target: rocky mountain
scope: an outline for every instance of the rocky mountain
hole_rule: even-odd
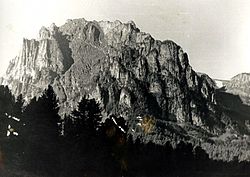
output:
[[[188,56],[181,47],[171,40],[160,41],[155,39],[149,34],[141,31],[136,26],[134,22],[122,23],[118,21],[111,22],[107,21],[88,21],[84,19],[68,20],[64,25],[58,27],[54,24],[47,28],[43,27],[39,30],[39,39],[24,39],[20,54],[11,61],[4,78],[0,80],[0,84],[8,85],[15,95],[23,94],[27,101],[35,96],[39,96],[48,84],[52,85],[59,99],[61,107],[61,113],[67,113],[76,107],[78,101],[85,95],[98,101],[103,108],[103,117],[113,114],[125,117],[131,125],[130,132],[136,136],[140,136],[144,125],[151,124],[144,137],[145,142],[149,139],[157,143],[164,144],[164,142],[177,136],[188,141],[197,142],[206,142],[205,139],[215,136],[219,137],[228,131],[239,132],[237,128],[232,126],[230,116],[224,113],[217,99],[215,86],[213,80],[204,74],[197,74],[189,64]],[[204,143],[203,148],[211,147]],[[245,155],[242,159],[248,159]]]
[[[244,104],[250,105],[250,73],[242,73],[235,76],[229,81],[225,83],[225,88],[228,93],[233,93],[231,94],[239,95]]]
[[[205,79],[199,76],[194,72],[189,64],[187,55],[180,46],[171,41],[158,41],[148,34],[140,31],[132,21],[125,24],[118,21],[112,22],[90,22],[83,19],[78,19],[74,20],[68,20],[67,23],[60,27],[53,24],[48,28],[42,27],[39,33],[39,38],[30,40],[24,39],[20,55],[11,61],[6,74],[4,84],[9,85],[14,93],[17,95],[22,93],[28,100],[33,97],[39,95],[48,84],[52,84],[64,108],[73,108],[75,103],[85,94],[95,98],[103,104],[106,113],[123,113],[125,117],[132,111],[141,114],[152,114],[158,118],[175,120],[179,122],[192,122],[195,124],[202,124],[202,114],[206,114],[197,107],[203,107],[208,108],[208,104],[214,104],[213,94],[213,89]]]
[[[248,73],[242,73],[235,76],[230,80],[221,80],[221,87],[218,88],[217,92],[218,98],[217,100],[221,103],[225,113],[229,116],[234,120],[241,123],[241,124],[245,124],[249,129],[250,110],[250,106],[249,108],[250,102],[250,88],[249,90],[250,82],[250,74]],[[214,81],[218,84],[218,79]]]

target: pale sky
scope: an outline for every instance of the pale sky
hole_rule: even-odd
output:
[[[106,20],[113,21],[117,19],[123,22],[133,20],[141,30],[149,33],[156,39],[164,40],[169,39],[177,43],[188,53],[190,62],[193,68],[197,71],[207,73],[213,78],[228,79],[237,74],[243,72],[250,72],[250,0],[136,0],[36,0],[0,0],[0,74],[4,73],[10,59],[14,58],[19,53],[22,38],[37,38],[40,26],[49,26],[54,22],[59,26],[65,23],[67,19],[84,18],[87,20]]]

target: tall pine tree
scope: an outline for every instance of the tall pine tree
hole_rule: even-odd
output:
[[[65,132],[66,134],[70,132],[75,131],[73,134],[77,135],[77,136],[81,134],[91,133],[95,134],[99,126],[102,119],[101,114],[101,109],[98,103],[93,99],[87,99],[85,95],[78,104],[78,106],[77,110],[72,111],[71,116],[70,116],[72,120],[73,125],[74,126],[70,125],[70,120],[66,126]],[[69,130],[67,126],[71,126],[73,128]]]
[[[93,99],[88,99],[84,96],[79,103],[77,109],[73,111],[70,115],[65,118],[64,123],[64,133],[65,137],[64,148],[64,158],[63,162],[64,176],[72,176],[76,177],[85,176],[93,176],[89,174],[93,172],[100,174],[104,170],[108,170],[104,167],[106,160],[105,155],[107,155],[104,150],[103,145],[98,136],[97,131],[98,128],[102,119],[101,114],[101,110],[98,103]],[[101,169],[99,164],[103,164]],[[103,176],[102,174],[97,176]]]
[[[42,96],[37,99],[33,98],[30,103],[26,108],[24,112],[24,124],[23,139],[25,143],[24,152],[24,164],[26,169],[38,172],[43,172],[47,175],[56,175],[57,170],[59,169],[60,163],[58,159],[59,151],[59,143],[60,129],[59,127],[60,117],[58,113],[59,109],[58,100],[54,92],[53,87],[49,86],[44,92]]]

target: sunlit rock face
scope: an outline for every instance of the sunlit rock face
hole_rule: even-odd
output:
[[[226,91],[233,94],[238,95],[239,95],[244,104],[250,105],[250,73],[242,73],[235,76],[229,81],[224,84],[225,86]]]
[[[52,85],[60,101],[61,111],[67,113],[74,108],[82,96],[87,95],[91,98],[97,99],[101,104],[106,115],[112,114],[121,115],[128,119],[132,119],[139,115],[148,115],[153,116],[157,119],[174,121],[180,123],[186,122],[207,128],[214,125],[208,123],[213,111],[212,106],[217,103],[214,99],[214,87],[206,77],[200,76],[194,72],[189,64],[188,56],[179,45],[170,40],[163,41],[155,40],[150,34],[142,32],[137,28],[134,22],[122,23],[118,21],[111,22],[107,21],[87,21],[84,19],[69,20],[63,25],[58,27],[54,24],[47,28],[43,26],[40,31],[38,39],[24,39],[20,54],[10,62],[5,78],[0,83],[9,85],[12,91],[17,95],[22,93],[25,97],[28,100],[35,96],[39,96],[49,83]]]

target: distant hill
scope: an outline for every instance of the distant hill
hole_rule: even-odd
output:
[[[225,83],[225,88],[227,93],[228,92],[237,95],[239,95],[244,104],[250,105],[250,73],[242,73],[235,76],[229,81]]]

